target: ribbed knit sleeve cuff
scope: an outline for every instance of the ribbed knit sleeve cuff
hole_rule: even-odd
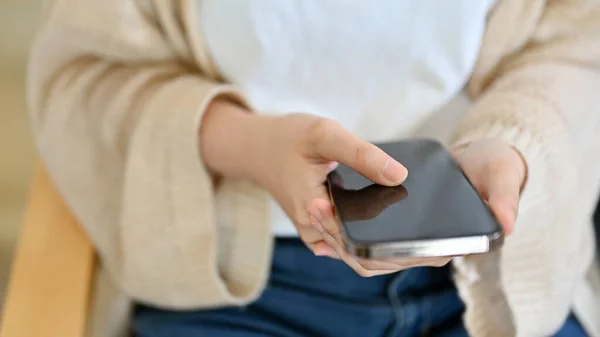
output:
[[[519,291],[507,294],[505,285],[503,281],[503,263],[501,251],[496,251],[488,254],[463,257],[454,259],[455,275],[455,281],[461,297],[466,306],[464,319],[466,328],[471,336],[484,337],[511,337],[516,336],[516,323],[513,318],[512,299],[517,298],[518,305],[528,305],[520,300],[527,298],[528,287],[525,282]],[[520,212],[529,207],[536,202],[543,202],[545,191],[539,189],[543,184],[540,180],[546,176],[544,164],[540,160],[540,152],[539,145],[529,132],[522,130],[516,126],[509,126],[497,121],[493,121],[485,125],[481,125],[476,128],[471,128],[466,132],[457,134],[453,140],[452,145],[459,146],[484,139],[502,139],[519,151],[525,160],[528,172],[528,180],[523,189],[520,201]],[[514,254],[521,256],[523,260],[528,260],[530,252],[526,250],[520,251],[522,247],[510,247]],[[512,236],[518,236],[523,230],[519,221]],[[505,242],[505,246],[510,245],[510,237]],[[518,279],[511,282],[519,282]]]
[[[173,263],[179,267],[178,275],[163,275],[180,285],[169,291],[168,302],[161,298],[156,301],[170,307],[180,308],[208,307],[226,304],[237,305],[248,303],[258,297],[265,286],[270,268],[272,241],[271,228],[268,217],[269,198],[264,190],[250,182],[225,178],[215,179],[209,174],[201,160],[199,149],[198,133],[204,112],[212,100],[217,97],[226,97],[250,109],[249,105],[234,88],[201,80],[194,84],[182,83],[180,87],[171,88],[174,92],[179,90],[179,94],[168,97],[180,97],[178,101],[163,101],[170,106],[164,108],[180,114],[165,119],[169,122],[157,136],[165,135],[171,139],[163,142],[168,148],[155,150],[167,152],[169,159],[166,163],[164,175],[168,181],[156,182],[166,187],[168,195],[165,199],[170,205],[170,232],[166,235],[163,245],[168,246],[174,257]]]
[[[499,93],[491,97],[485,98],[474,106],[453,137],[452,144],[459,145],[484,139],[502,139],[519,151],[525,160],[528,172],[528,178],[521,195],[518,217],[514,232],[506,240],[501,250],[488,254],[458,258],[454,260],[456,285],[467,308],[464,319],[470,335],[480,337],[551,335],[568,314],[570,293],[574,277],[565,273],[566,269],[556,268],[556,256],[570,250],[574,247],[560,247],[561,237],[567,242],[577,242],[566,223],[572,222],[572,217],[565,207],[565,198],[572,190],[573,186],[565,187],[574,177],[568,164],[564,162],[565,137],[564,124],[556,122],[556,108],[535,98]]]
[[[256,299],[261,293],[267,281],[270,268],[271,256],[273,241],[269,216],[269,200],[268,193],[263,189],[249,181],[223,178],[216,180],[217,184],[213,186],[215,215],[214,219],[216,239],[215,276],[219,276],[225,302],[235,305],[246,304]],[[227,85],[217,85],[206,95],[200,110],[202,114],[215,97],[226,98],[244,107],[251,112],[255,111],[246,100],[234,87]],[[199,141],[188,145],[194,156],[193,160],[199,160]],[[201,120],[196,120],[196,130],[199,130]],[[197,168],[202,171],[206,169]]]

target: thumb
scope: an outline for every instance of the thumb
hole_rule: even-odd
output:
[[[489,182],[485,188],[484,194],[487,195],[488,204],[493,213],[503,228],[505,234],[508,235],[514,231],[518,211],[520,195],[520,183],[512,177],[506,175],[498,174],[492,177],[489,177]]]

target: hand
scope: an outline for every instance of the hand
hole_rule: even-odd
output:
[[[314,248],[315,254],[343,260],[359,274],[366,277],[392,273],[409,268],[423,266],[429,266],[440,267],[448,263],[452,259],[448,257],[401,258],[386,260],[365,260],[350,255],[345,251],[338,223],[333,216],[333,207],[325,199],[317,198],[310,203],[309,209],[312,214],[319,213],[320,219],[313,215],[311,219],[313,225],[321,234],[323,240],[318,242]],[[407,190],[402,186],[386,187],[374,184],[359,190],[346,190],[339,178],[332,177],[331,181],[334,185],[330,188],[337,190],[339,212],[344,214],[345,221],[367,220],[375,217],[393,204],[401,201],[408,196]]]
[[[453,151],[453,155],[465,174],[484,199],[502,226],[505,235],[509,235],[513,232],[518,212],[520,193],[527,179],[527,167],[524,159],[518,151],[507,143],[501,140],[488,139],[467,144],[458,147]]]
[[[362,276],[371,276],[392,273],[400,270],[418,266],[442,266],[449,262],[451,258],[413,258],[384,261],[362,260],[348,254],[344,249],[338,224],[334,219],[332,206],[325,185],[327,176],[336,166],[338,162],[350,167],[375,183],[388,186],[397,186],[406,179],[407,172],[404,167],[375,146],[358,138],[333,121],[308,115],[290,115],[276,119],[270,131],[267,131],[269,142],[261,147],[266,150],[259,156],[264,164],[253,176],[256,181],[271,193],[294,223],[302,240],[316,255],[327,256],[341,259]]]
[[[299,202],[299,197],[286,196],[292,192],[310,201],[313,194],[323,197],[326,193],[324,184],[327,174],[335,168],[338,162],[344,163],[375,183],[386,186],[397,186],[406,179],[407,169],[375,146],[355,136],[346,130],[338,122],[306,114],[295,114],[278,117],[272,117],[251,114],[242,107],[224,99],[215,99],[207,109],[200,130],[200,148],[202,158],[207,168],[217,176],[251,179],[270,191],[297,223],[309,224],[306,203]]]
[[[216,99],[207,109],[199,133],[201,154],[206,167],[216,176],[253,180],[271,193],[294,223],[301,239],[315,254],[341,258],[362,276],[370,276],[390,272],[418,265],[439,265],[447,263],[448,259],[426,259],[404,260],[389,267],[387,262],[359,261],[345,253],[339,244],[334,252],[326,242],[333,244],[331,233],[340,233],[333,219],[332,207],[325,185],[327,176],[340,162],[352,168],[377,184],[389,186],[398,186],[406,179],[407,171],[403,166],[375,146],[353,135],[336,122],[310,115],[298,114],[276,117],[254,115],[227,100]]]
[[[527,168],[524,160],[519,152],[502,140],[483,140],[457,147],[452,151],[455,158],[474,186],[486,201],[502,226],[504,231],[507,235],[513,231],[517,214],[520,192],[526,180],[527,174]],[[333,218],[333,210],[326,201],[318,199],[312,202],[308,209],[317,208],[322,216],[320,222],[326,233],[323,233],[324,241],[317,244],[315,250],[331,257],[343,259],[362,275],[369,276],[390,273],[416,266],[438,266],[449,262],[450,258],[399,259],[388,261],[364,261],[350,257],[344,252],[341,236]]]
[[[307,246],[316,253],[323,254],[314,248],[324,241],[322,228],[314,227],[319,223],[316,219],[321,217],[319,207],[309,207],[314,200],[324,201],[326,208],[331,209],[331,205],[325,184],[328,174],[336,167],[338,162],[345,164],[379,185],[397,186],[406,179],[407,171],[403,166],[377,147],[353,135],[336,122],[307,114],[296,114],[274,118],[270,127],[263,130],[268,140],[260,147],[264,150],[258,155],[252,176],[254,180],[269,191],[294,223],[300,236]]]

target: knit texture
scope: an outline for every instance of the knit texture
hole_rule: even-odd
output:
[[[196,0],[166,1],[154,0],[88,1],[48,0],[42,25],[32,51],[28,83],[28,100],[36,142],[55,184],[95,244],[112,280],[130,299],[172,309],[201,308],[249,303],[261,293],[269,272],[272,243],[271,229],[268,219],[268,199],[264,191],[248,182],[225,179],[216,184],[203,166],[199,156],[197,134],[205,107],[215,96],[224,95],[244,105],[244,100],[233,87],[220,83],[198,30]],[[490,16],[483,44],[469,87],[475,103],[455,133],[456,144],[490,137],[503,138],[522,152],[529,168],[529,178],[523,193],[516,229],[501,251],[492,254],[456,259],[456,283],[467,306],[465,321],[471,336],[548,336],[560,326],[571,308],[574,293],[583,281],[593,256],[591,217],[600,186],[600,112],[600,42],[600,3],[591,0],[555,1],[532,0],[500,0]],[[577,312],[591,333],[598,335],[598,313]]]

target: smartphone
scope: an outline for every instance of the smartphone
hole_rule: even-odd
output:
[[[367,259],[388,259],[396,257],[429,257],[456,256],[488,252],[502,245],[504,236],[501,227],[486,203],[478,193],[442,144],[433,140],[421,139],[379,144],[375,144],[408,169],[408,178],[401,186],[389,187],[374,184],[347,166],[341,165],[328,176],[329,193],[334,205],[334,212],[339,223],[346,248],[350,254]]]

